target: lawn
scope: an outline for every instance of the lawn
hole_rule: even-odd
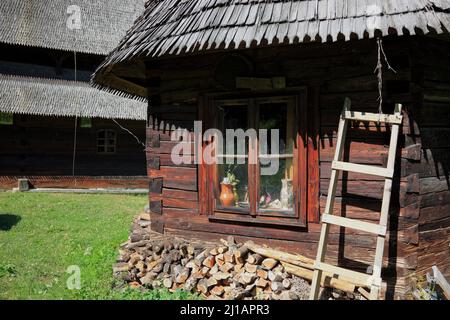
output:
[[[173,294],[162,291],[150,291],[144,295],[136,290],[122,292],[113,288],[112,266],[115,260],[119,244],[126,241],[133,217],[142,211],[147,201],[147,196],[119,195],[16,193],[0,193],[0,299],[166,299],[191,298],[188,294],[181,292]],[[81,289],[69,290],[67,284],[73,274],[66,271],[79,268]]]

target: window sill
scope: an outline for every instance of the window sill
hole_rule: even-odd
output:
[[[257,225],[279,226],[283,227],[302,228],[306,228],[306,224],[302,222],[298,221],[286,221],[274,220],[262,219],[258,217],[255,218],[251,217],[237,217],[239,216],[228,217],[220,215],[214,215],[208,217],[209,221],[216,222],[226,222],[243,223]]]

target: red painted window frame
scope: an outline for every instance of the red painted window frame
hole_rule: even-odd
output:
[[[202,122],[203,133],[210,128],[215,128],[216,119],[213,110],[215,100],[236,99],[261,97],[296,96],[298,107],[299,133],[297,137],[299,173],[299,199],[298,218],[294,219],[258,216],[250,218],[242,218],[238,215],[225,218],[214,213],[214,197],[212,192],[214,188],[213,173],[213,166],[202,163],[198,165],[199,197],[199,214],[208,216],[210,220],[227,222],[246,223],[253,223],[257,225],[268,225],[300,227],[307,227],[308,223],[319,223],[319,194],[320,190],[319,161],[319,142],[318,91],[313,87],[312,95],[308,95],[309,89],[301,88],[256,94],[241,93],[209,94],[201,96],[199,106],[199,118]],[[197,151],[202,152],[209,142],[204,142],[197,146]]]

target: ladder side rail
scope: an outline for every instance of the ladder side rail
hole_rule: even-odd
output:
[[[381,211],[380,218],[380,226],[386,227],[387,225],[392,190],[393,178],[387,178],[385,181]],[[373,278],[381,278],[381,272],[382,268],[384,251],[385,235],[379,235],[377,239],[374,263],[373,268]],[[398,124],[394,124],[391,130],[391,134],[389,151],[387,165],[388,169],[394,170],[400,125]],[[378,299],[379,295],[380,287],[376,285],[372,285],[370,295],[372,299]],[[395,109],[395,114],[401,115],[402,108],[402,104],[396,104]]]
[[[345,98],[344,107],[340,119],[338,130],[336,148],[334,159],[335,161],[339,161],[342,157],[344,149],[343,147],[345,142],[348,120],[345,119],[345,112],[351,109],[351,102],[349,98]],[[338,182],[339,174],[337,170],[333,169],[331,175],[325,211],[326,215],[332,213],[334,205],[336,191]],[[316,262],[323,262],[325,257],[328,239],[330,225],[326,223],[322,223],[320,236],[318,244],[318,249],[316,258]],[[319,293],[322,274],[322,270],[315,269],[314,272],[311,287],[310,296],[310,300],[317,300]]]

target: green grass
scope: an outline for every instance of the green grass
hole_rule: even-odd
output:
[[[115,261],[119,244],[126,241],[133,217],[142,211],[147,201],[147,196],[117,195],[47,194],[41,193],[9,193],[0,193],[0,299],[188,299],[196,297],[185,292],[149,291],[145,293],[130,289],[123,292],[113,288],[112,266]],[[71,275],[66,271],[71,265],[80,267],[81,289],[72,291],[67,288],[67,281]]]

